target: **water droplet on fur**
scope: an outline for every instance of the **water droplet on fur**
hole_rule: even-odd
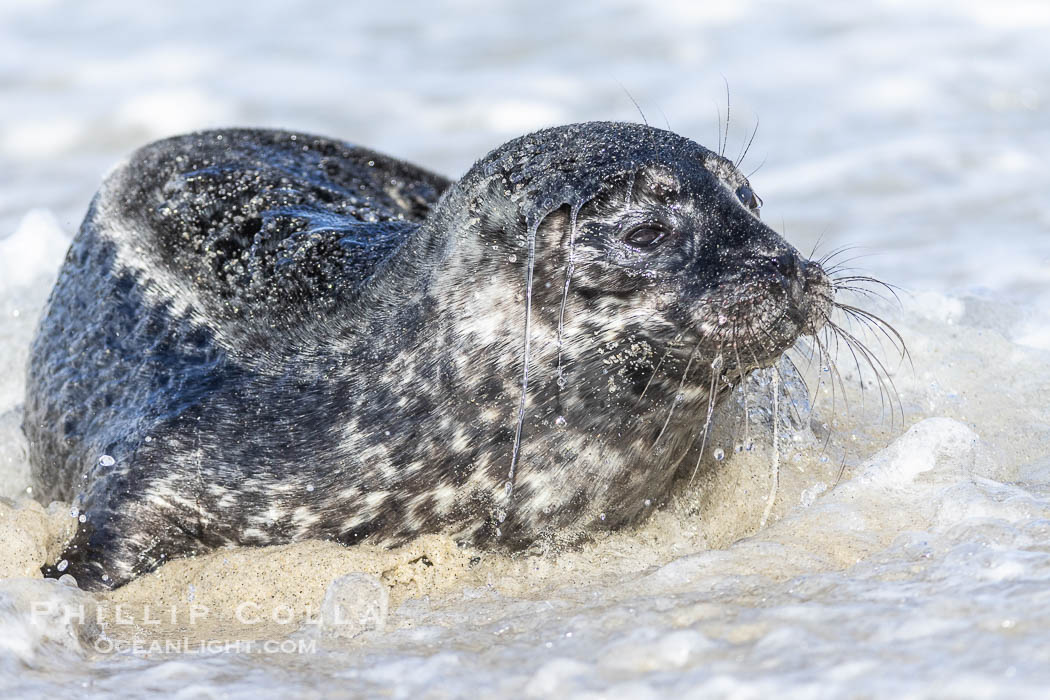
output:
[[[79,509],[76,507],[72,507],[70,511],[70,516],[74,518],[78,517],[79,513]]]
[[[645,499],[644,504],[647,507],[651,506],[652,502],[651,499]]]
[[[721,448],[716,448],[713,452],[713,456],[716,461],[720,461],[724,460],[725,456],[725,451]]]
[[[64,559],[57,564],[56,569],[60,572],[64,572],[68,567],[68,561]]]
[[[557,416],[555,420],[555,424],[557,427],[564,428],[567,424],[567,419],[563,416]]]
[[[685,398],[685,394],[683,393],[679,393],[675,395],[674,399],[676,403],[680,403],[684,402]]]
[[[508,480],[505,484],[504,488],[505,494],[508,498],[512,495],[513,489],[513,482]]]
[[[58,580],[61,585],[67,586],[73,588],[77,588],[77,581],[72,575],[68,574],[63,574]]]
[[[98,462],[100,466],[106,467],[110,467],[114,465],[116,461],[113,457],[107,454],[103,454],[99,459]]]
[[[716,371],[720,370],[724,364],[724,357],[720,354],[714,358],[711,365],[712,369]]]
[[[599,519],[603,521],[607,518],[606,517],[605,513],[601,513],[599,517],[601,518]]]
[[[309,492],[313,492],[314,490],[314,485],[312,484],[307,484],[306,489]]]
[[[87,519],[85,514],[80,514],[78,518],[78,521],[82,523],[86,522],[86,518]]]
[[[505,510],[500,509],[496,513],[496,517],[498,522],[502,523],[506,521],[507,514]]]
[[[720,325],[724,325],[728,322],[728,318],[724,315],[719,315],[718,320],[718,324]]]
[[[517,261],[517,256],[514,254],[510,254],[508,257],[508,262],[513,263]]]
[[[567,385],[567,381],[563,375],[559,375],[556,381],[557,385],[559,388],[563,388]]]

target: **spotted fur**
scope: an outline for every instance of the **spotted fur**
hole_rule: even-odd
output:
[[[195,133],[146,146],[110,175],[98,193],[67,256],[32,350],[24,421],[37,492],[44,499],[73,499],[86,518],[63,556],[82,587],[115,587],[171,559],[230,545],[265,545],[312,538],[397,544],[421,533],[443,531],[480,546],[513,548],[637,522],[665,499],[680,462],[696,450],[709,406],[746,372],[769,364],[826,313],[830,287],[820,267],[804,260],[738,196],[745,179],[727,160],[671,132],[631,124],[593,123],[551,129],[514,140],[483,158],[458,183],[361,148],[308,135],[252,129]],[[624,232],[640,224],[657,225],[672,237],[649,252],[625,243]]]

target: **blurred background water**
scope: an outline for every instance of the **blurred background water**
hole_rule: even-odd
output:
[[[855,3],[771,2],[529,2],[284,3],[264,0],[250,3],[0,2],[0,328],[0,421],[4,494],[24,489],[24,463],[16,445],[24,359],[34,320],[63,253],[104,173],[134,148],[156,138],[204,127],[236,125],[280,127],[339,137],[456,176],[492,148],[522,133],[560,123],[644,118],[715,148],[730,110],[727,155],[736,156],[759,126],[743,168],[764,200],[763,217],[804,251],[854,244],[864,270],[906,289],[904,323],[929,365],[961,367],[938,399],[978,394],[989,386],[980,374],[994,365],[1017,413],[983,414],[971,404],[968,423],[979,435],[1027,445],[1025,456],[1002,457],[1039,485],[1050,481],[1045,398],[1050,326],[1050,4],[1042,0],[879,0]],[[425,679],[443,679],[451,696],[482,688],[541,694],[568,689],[639,697],[692,689],[738,697],[764,697],[770,691],[817,698],[829,693],[928,696],[1039,694],[1040,670],[1009,659],[1036,660],[1048,637],[1036,628],[999,639],[984,657],[975,650],[991,631],[963,637],[975,655],[956,660],[952,637],[975,615],[991,628],[1045,602],[1038,590],[978,588],[995,613],[984,619],[963,601],[977,595],[960,551],[986,541],[967,529],[932,554],[943,570],[916,589],[947,610],[943,626],[896,634],[855,621],[881,615],[905,623],[874,600],[895,594],[878,562],[851,573],[856,596],[842,608],[793,635],[789,603],[760,620],[763,631],[738,655],[680,631],[651,604],[649,624],[620,654],[644,659],[620,673],[560,645],[542,667],[526,637],[501,650],[476,651],[487,643],[468,638],[458,658],[387,649],[370,677],[367,655],[345,667],[329,660],[324,683],[289,665],[274,677],[242,660],[206,658],[194,666],[154,668],[138,658],[78,673],[98,691],[132,691],[135,683],[192,697],[265,691],[355,694],[355,688],[443,694]],[[1028,556],[1043,541],[1028,534],[1004,539],[1021,578],[1046,583],[1048,567]],[[2,660],[20,693],[45,693],[51,686],[20,651]],[[615,652],[601,613],[568,604],[565,613],[591,625],[591,649]],[[909,650],[907,682],[874,681],[903,644]],[[1048,517],[1040,487],[1008,496],[1038,503],[1010,523]],[[911,548],[879,560],[905,579]],[[874,667],[849,653],[867,633],[883,636],[865,651]],[[996,491],[971,512],[954,500],[960,522],[1006,497]],[[746,605],[723,609],[737,631],[748,629]],[[33,635],[9,623],[10,644],[33,647]],[[959,672],[939,686],[925,684],[939,667]],[[926,323],[967,325],[959,333],[923,331]],[[824,659],[787,652],[799,645],[824,649]],[[1002,660],[1001,668],[978,668],[981,657]],[[476,608],[498,617],[499,600]],[[716,662],[718,674],[686,670]],[[462,665],[476,677],[454,680]],[[752,678],[748,671],[764,664],[768,673]],[[528,678],[501,682],[523,668]],[[927,416],[944,408],[930,398]],[[997,344],[975,346],[989,332]],[[742,582],[739,601],[755,590]],[[938,599],[942,584],[956,592]]]
[[[516,135],[548,125],[589,120],[640,119],[628,92],[651,121],[715,147],[730,91],[729,153],[737,155],[756,123],[762,122],[747,160],[770,219],[801,245],[865,245],[874,256],[864,267],[909,286],[986,287],[1022,298],[1044,292],[1050,277],[1048,178],[1041,156],[1050,144],[1050,55],[1044,37],[1050,25],[1050,5],[1040,1],[808,3],[743,0],[729,4],[676,2],[536,3],[520,6],[473,2],[376,4],[309,2],[134,4],[122,2],[0,4],[0,236],[12,232],[28,208],[53,210],[65,230],[74,230],[103,172],[135,147],[154,138],[203,127],[234,124],[294,128],[345,138],[456,176],[493,147]]]

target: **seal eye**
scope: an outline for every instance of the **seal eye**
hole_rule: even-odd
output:
[[[649,249],[657,246],[665,240],[667,236],[665,231],[650,224],[634,227],[626,233],[623,238],[624,242],[632,247],[639,249]]]
[[[753,191],[748,184],[743,184],[735,191],[741,202],[757,215],[762,205],[762,201]]]

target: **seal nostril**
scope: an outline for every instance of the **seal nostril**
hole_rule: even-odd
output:
[[[778,255],[774,260],[777,269],[781,274],[790,279],[798,276],[798,259],[795,254],[790,252]]]
[[[768,259],[766,263],[768,269],[783,290],[789,294],[793,292],[796,284],[800,281],[798,257],[793,253],[788,252],[777,255]]]

